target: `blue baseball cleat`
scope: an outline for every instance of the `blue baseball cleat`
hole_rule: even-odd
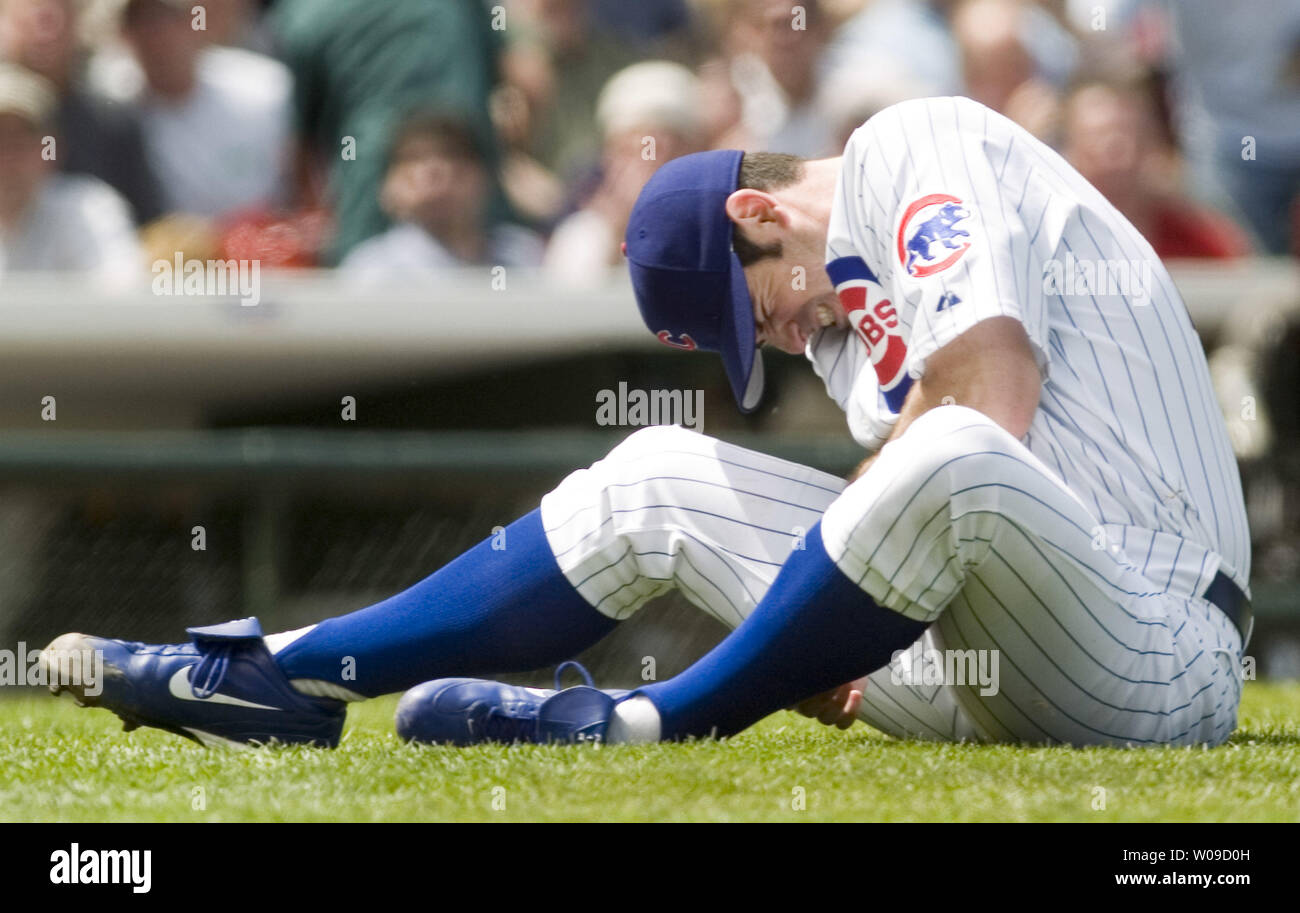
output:
[[[106,708],[120,716],[127,731],[149,725],[205,744],[300,743],[337,747],[346,715],[346,702],[307,696],[296,691],[267,650],[256,617],[187,630],[191,644],[154,645],[75,634],[61,635],[42,652],[51,692],[70,691],[79,705]],[[73,651],[85,658],[99,650],[103,661],[101,680],[76,683],[60,680],[59,659]]]
[[[445,743],[463,746],[485,742],[516,743],[603,742],[612,708],[627,691],[604,691],[596,689],[587,670],[574,661],[560,664],[555,673],[556,690],[521,687],[486,680],[466,678],[450,678],[428,681],[406,692],[396,707],[396,729],[401,739],[422,743]],[[560,680],[563,670],[571,666],[578,669],[587,684],[560,690]]]

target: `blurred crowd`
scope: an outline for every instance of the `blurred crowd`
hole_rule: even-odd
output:
[[[0,0],[0,271],[83,270],[109,282],[134,281],[159,259],[258,259],[266,267],[336,266],[345,279],[362,284],[471,264],[541,267],[558,282],[600,284],[620,270],[620,242],[632,204],[654,169],[676,156],[709,148],[767,149],[813,157],[836,155],[852,130],[885,106],[916,96],[962,94],[1000,111],[1058,150],[1145,234],[1161,256],[1219,258],[1300,252],[1300,4],[1263,0],[806,0],[167,0]]]

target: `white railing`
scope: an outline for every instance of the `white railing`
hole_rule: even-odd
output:
[[[146,280],[131,289],[99,290],[78,276],[7,275],[0,284],[0,426],[10,424],[13,414],[28,415],[45,394],[66,394],[109,423],[141,416],[184,426],[209,403],[231,406],[265,399],[268,389],[281,394],[331,389],[342,383],[444,375],[511,364],[538,357],[656,346],[640,321],[627,280],[586,291],[557,287],[526,271],[512,270],[505,277],[481,269],[450,273],[436,283],[403,283],[359,289],[326,270],[261,274],[257,305],[244,307],[237,298],[156,295]],[[1300,303],[1300,264],[1290,260],[1249,260],[1229,264],[1182,262],[1169,266],[1199,329],[1210,336],[1251,315]]]

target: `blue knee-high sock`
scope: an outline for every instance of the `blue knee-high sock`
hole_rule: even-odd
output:
[[[817,523],[806,537],[805,550],[794,551],[753,613],[711,652],[675,678],[639,689],[637,693],[648,697],[660,713],[662,739],[734,734],[774,712],[886,666],[895,651],[909,647],[929,626],[881,607],[844,574],[827,555]]]
[[[500,537],[485,540],[416,585],[373,606],[323,622],[276,654],[276,662],[290,678],[327,680],[369,697],[396,692],[433,678],[527,671],[570,658],[611,631],[618,623],[593,608],[564,577],[547,542],[538,509],[505,527],[503,549],[491,547]]]

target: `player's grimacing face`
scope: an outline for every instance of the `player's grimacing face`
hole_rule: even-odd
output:
[[[817,169],[807,188],[797,184],[774,194],[750,188],[737,189],[726,199],[726,209],[733,226],[733,243],[744,249],[748,264],[743,268],[754,311],[757,344],[773,346],[792,354],[803,354],[810,339],[827,326],[847,327],[847,318],[824,268],[829,202],[821,198],[831,193],[823,186],[836,172],[838,159],[807,164],[808,169]]]
[[[802,354],[810,338],[826,326],[847,326],[847,318],[825,271],[821,256],[804,249],[797,242],[785,245],[781,257],[768,257],[745,268],[746,279],[754,309],[758,345],[770,345],[792,354]]]

